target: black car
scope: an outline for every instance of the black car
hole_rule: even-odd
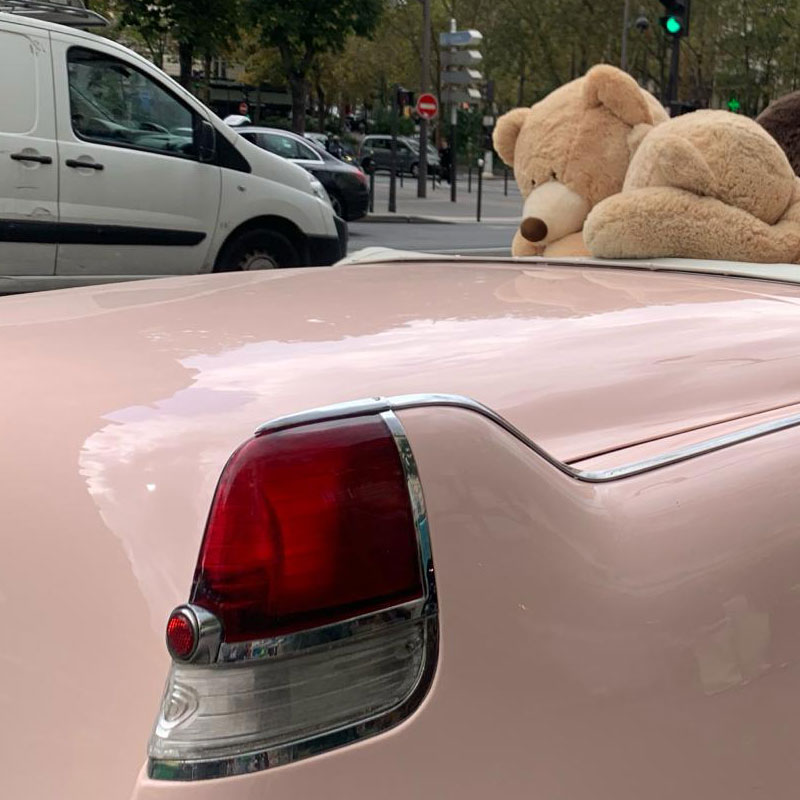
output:
[[[367,213],[369,197],[368,181],[363,171],[355,166],[347,164],[330,154],[315,142],[288,131],[263,127],[248,126],[235,128],[241,135],[261,148],[292,161],[313,173],[326,189],[336,214],[347,221],[359,219]]]

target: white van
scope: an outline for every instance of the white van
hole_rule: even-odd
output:
[[[80,30],[16,14],[0,13],[0,293],[188,273],[331,264],[346,254],[347,224],[335,216],[324,188],[302,168],[261,149],[240,137],[187,91],[145,59],[111,41]]]

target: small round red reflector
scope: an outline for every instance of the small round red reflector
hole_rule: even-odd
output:
[[[196,646],[196,636],[194,626],[182,611],[176,611],[169,617],[166,637],[169,650],[173,657],[179,659],[186,659],[192,654]]]

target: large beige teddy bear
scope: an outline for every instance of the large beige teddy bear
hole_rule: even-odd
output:
[[[641,89],[627,73],[609,65],[597,65],[580,78],[563,85],[530,108],[517,108],[500,117],[494,132],[494,146],[503,161],[513,169],[520,191],[525,199],[522,222],[512,242],[512,254],[516,256],[541,255],[587,255],[581,236],[582,226],[590,209],[605,198],[620,191],[632,155],[639,143],[654,125],[668,119],[665,110],[652,95]]]
[[[648,133],[631,162],[622,192],[601,202],[590,212],[584,227],[585,242],[594,256],[616,258],[685,257],[761,262],[795,262],[800,256],[800,183],[782,149],[760,125],[745,117],[718,110],[701,110],[669,120]]]

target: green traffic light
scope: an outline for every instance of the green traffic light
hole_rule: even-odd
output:
[[[676,34],[680,32],[682,28],[682,24],[679,19],[673,16],[669,16],[666,21],[666,27],[667,31],[671,34]]]

